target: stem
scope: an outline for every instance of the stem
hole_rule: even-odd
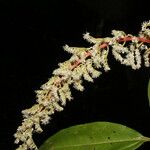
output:
[[[118,42],[123,42],[132,41],[132,38],[134,37],[124,37],[126,38],[122,38],[118,39]],[[150,39],[143,38],[139,37],[137,37],[137,40],[141,42],[148,43],[150,43]]]
[[[122,42],[127,42],[132,41],[132,38],[134,37],[124,37],[126,38],[121,38],[117,40],[119,43]],[[146,43],[150,43],[150,39],[143,38],[139,37],[137,37],[137,39],[139,42]],[[78,66],[81,62],[80,59],[74,63],[71,68],[71,70],[72,70]],[[105,48],[108,46],[108,43],[106,42],[100,45],[100,49]],[[90,56],[91,56],[91,54],[89,51],[85,53],[85,58],[86,58]]]
[[[150,138],[148,137],[143,137],[143,140],[146,142],[150,142]]]

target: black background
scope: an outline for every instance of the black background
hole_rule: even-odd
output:
[[[82,34],[88,31],[95,37],[111,36],[111,29],[123,30],[127,33],[138,34],[142,22],[150,19],[149,6],[146,0],[139,1],[123,0],[48,0],[37,1],[29,0],[16,0],[12,1],[2,0],[0,2],[0,53],[2,64],[0,73],[1,75],[0,120],[1,127],[0,130],[0,150],[14,150],[16,146],[13,143],[13,135],[20,124],[22,119],[21,110],[31,107],[35,102],[35,95],[34,90],[38,90],[40,86],[46,82],[51,75],[52,71],[56,68],[58,63],[69,59],[70,55],[63,51],[62,46],[66,44],[70,46],[91,46],[82,39]],[[55,114],[50,124],[45,127],[42,134],[33,136],[38,146],[42,144],[48,137],[63,128],[78,124],[96,121],[107,121],[114,122],[126,125],[137,130],[146,136],[150,136],[150,109],[148,105],[147,90],[147,85],[149,77],[149,69],[144,67],[138,71],[134,71],[128,67],[122,66],[112,58],[109,58],[109,63],[111,67],[111,71],[105,73],[98,79],[96,79],[94,84],[85,82],[85,91],[81,93],[77,91],[73,90],[74,100],[66,105],[64,112]],[[143,145],[140,149],[146,150],[150,149],[150,144],[148,143]]]

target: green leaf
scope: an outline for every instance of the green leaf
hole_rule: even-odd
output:
[[[149,104],[150,106],[150,81],[149,79],[148,88],[148,94]]]
[[[80,125],[74,126],[60,131],[51,137],[41,146],[39,150],[134,150],[140,146],[145,142],[150,140],[150,138],[146,138],[136,131],[125,126],[118,124],[106,122],[94,122],[96,123],[91,123]]]

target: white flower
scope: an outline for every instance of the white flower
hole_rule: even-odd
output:
[[[52,104],[55,110],[56,108],[56,111],[62,111],[63,109],[63,107],[62,107],[58,104],[59,103],[54,101]]]
[[[111,46],[113,47],[112,52],[112,53],[114,56],[116,60],[120,61],[120,63],[125,65],[128,66],[130,65],[128,57],[129,57],[128,54],[131,55],[129,54],[130,52],[128,48],[123,46],[123,45],[116,43],[118,44]],[[123,56],[121,55],[124,54]]]
[[[58,92],[58,87],[53,85],[51,88],[51,93],[55,98],[57,101],[61,98],[59,97]]]
[[[66,105],[66,100],[67,98],[63,90],[61,89],[59,89],[59,93],[60,97],[61,105],[64,105],[62,106]]]
[[[119,52],[118,52],[114,49],[113,48],[112,53],[114,56],[116,60],[120,61],[121,65],[122,63],[123,65],[124,59]]]
[[[149,30],[150,25],[150,21],[146,21],[148,22],[143,22],[142,26],[141,35],[145,34],[146,35],[149,37],[150,37],[150,28]]]
[[[64,45],[66,46],[63,46],[63,49],[68,52],[73,54],[75,51],[75,49],[68,46],[69,45]]]
[[[72,71],[72,76],[73,80],[80,80],[82,76],[83,72],[81,71],[80,67],[76,68]]]
[[[115,38],[116,39],[124,38],[126,34],[122,31],[112,30],[112,34]]]
[[[93,62],[94,67],[97,68],[101,68],[102,66],[101,65],[100,54],[96,55],[95,57],[91,57],[91,58]]]
[[[113,50],[114,52],[114,50],[118,52],[119,53],[123,53],[121,54],[128,53],[129,52],[128,48],[123,46],[124,45],[118,44],[112,46],[113,48],[112,52]]]
[[[48,124],[50,119],[51,119],[50,116],[46,115],[42,120],[41,118],[41,124],[45,124],[44,125]]]
[[[84,79],[90,82],[93,82],[93,80],[91,76],[89,74],[87,70],[86,65],[82,65],[81,68],[82,73],[83,71],[83,75]]]
[[[150,67],[150,49],[147,49],[144,54],[143,56],[144,58],[144,63],[146,67]]]
[[[81,91],[85,90],[84,89],[83,84],[82,86],[82,81],[81,80],[77,80],[79,81],[75,81],[73,84],[73,87],[78,90]]]
[[[136,69],[139,69],[141,66],[141,55],[139,49],[137,49],[139,48],[135,49],[135,55],[136,65]]]
[[[93,78],[96,78],[100,76],[101,72],[94,69],[92,65],[92,60],[90,59],[88,59],[86,65],[88,73],[89,72]]]
[[[100,62],[103,66],[103,67],[106,72],[110,70],[110,67],[109,67],[107,58],[108,54],[109,51],[107,50],[103,50],[101,53]]]
[[[100,43],[104,40],[101,38],[94,38],[91,36],[90,35],[88,32],[84,34],[83,33],[83,38],[89,42],[90,43],[95,43],[93,44],[98,43]]]

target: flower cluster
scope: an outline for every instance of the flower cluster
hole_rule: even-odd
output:
[[[108,37],[104,38],[96,38],[92,37],[89,33],[84,34],[84,39],[93,44],[93,46],[88,48],[82,47],[70,47],[67,45],[63,46],[64,50],[72,54],[71,58],[69,60],[59,64],[59,68],[53,71],[53,76],[45,84],[41,86],[41,89],[36,91],[37,96],[37,104],[28,109],[22,111],[24,119],[23,120],[22,125],[18,127],[17,131],[14,135],[16,139],[15,143],[20,144],[17,150],[25,150],[32,149],[36,150],[38,149],[33,140],[32,136],[34,132],[40,133],[43,131],[41,127],[42,124],[48,124],[51,119],[51,116],[57,111],[62,111],[64,106],[66,105],[67,100],[69,101],[73,99],[70,89],[71,86],[80,91],[84,91],[84,86],[82,85],[83,79],[93,83],[93,79],[98,77],[102,74],[98,69],[102,68],[105,71],[109,71],[110,67],[108,64],[108,55],[111,49],[112,54],[117,61],[124,65],[132,67],[132,69],[139,69],[143,60],[146,67],[150,67],[150,50],[149,46],[150,42],[150,31],[147,26],[150,26],[150,22],[143,22],[142,29],[138,37],[130,35],[126,35],[124,32],[120,31],[113,30],[112,32],[113,38]]]
[[[150,36],[150,21],[146,22],[145,21],[142,25],[142,29],[140,33],[140,36],[143,36],[141,37],[146,36],[149,38]]]

